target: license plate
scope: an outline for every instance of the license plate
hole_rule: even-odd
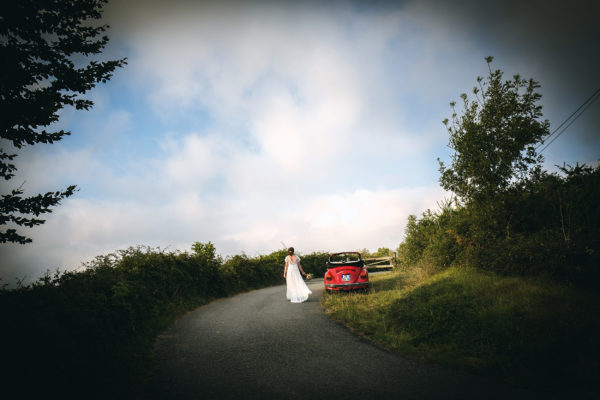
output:
[[[342,280],[343,281],[350,281],[351,279],[351,275],[349,274],[344,274],[343,273],[341,281]]]

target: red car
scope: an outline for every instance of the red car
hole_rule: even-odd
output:
[[[327,270],[324,276],[324,281],[325,289],[329,291],[347,291],[352,290],[367,289],[369,285],[369,279],[367,270],[364,266],[364,262],[359,252],[343,252],[339,253],[330,254],[327,264]]]

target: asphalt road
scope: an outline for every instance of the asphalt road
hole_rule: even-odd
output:
[[[478,377],[427,364],[383,350],[356,336],[343,326],[329,319],[320,306],[323,284],[322,279],[310,281],[309,286],[313,292],[308,301],[301,304],[293,304],[286,301],[284,285],[254,291],[215,301],[185,315],[157,340],[155,351],[155,366],[149,381],[148,396],[157,399],[381,399],[533,399],[536,395]]]

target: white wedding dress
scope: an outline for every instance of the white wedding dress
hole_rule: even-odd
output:
[[[300,273],[298,266],[300,259],[296,254],[292,262],[292,257],[287,256],[285,260],[288,264],[287,274],[286,275],[287,291],[286,295],[287,299],[293,303],[300,303],[306,301],[308,297],[312,293],[305,283]]]

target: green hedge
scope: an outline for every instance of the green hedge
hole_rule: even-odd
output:
[[[600,167],[577,166],[570,168],[562,168],[562,174],[539,172],[529,179],[521,182],[489,199],[462,205],[446,201],[436,213],[428,210],[418,220],[416,216],[410,216],[406,229],[404,242],[400,244],[398,251],[400,260],[406,265],[413,265],[422,261],[430,262],[441,269],[453,265],[469,265],[499,273],[546,276],[556,281],[595,287],[600,285],[600,210],[597,204],[600,194]]]
[[[19,397],[59,394],[63,397],[110,397],[130,398],[142,396],[135,390],[149,363],[149,352],[157,334],[164,330],[181,314],[213,299],[284,282],[282,276],[286,251],[281,251],[250,258],[243,254],[224,259],[216,254],[215,247],[210,243],[194,243],[191,252],[168,252],[147,247],[134,247],[111,254],[97,257],[80,272],[58,272],[46,275],[35,283],[10,290],[3,288],[0,292],[1,338],[5,348],[2,357],[5,371],[3,392]],[[315,253],[302,256],[304,270],[322,277],[326,254]]]

